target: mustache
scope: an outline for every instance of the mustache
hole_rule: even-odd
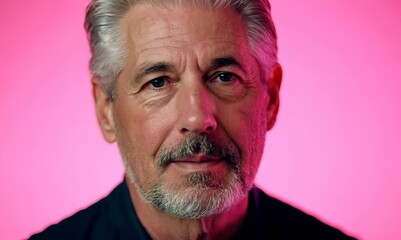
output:
[[[236,169],[239,169],[240,159],[241,154],[239,148],[233,144],[229,145],[225,144],[220,144],[210,136],[206,135],[200,135],[188,134],[183,140],[177,147],[170,149],[165,148],[160,150],[156,155],[155,159],[156,165],[162,168],[166,167],[170,163],[179,159],[190,157],[196,154],[203,154],[210,157],[218,157],[228,163]]]

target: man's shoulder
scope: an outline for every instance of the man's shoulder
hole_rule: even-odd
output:
[[[98,232],[93,230],[103,225],[107,225],[105,216],[106,216],[105,212],[106,198],[104,198],[99,201],[85,209],[79,211],[71,216],[66,218],[58,223],[52,225],[48,227],[43,231],[32,236],[28,239],[60,239],[58,238],[67,239],[89,239],[86,236],[90,235],[94,232]]]
[[[339,230],[321,221],[315,217],[304,212],[282,201],[267,194],[261,190],[255,187],[250,191],[250,207],[247,218],[248,223],[248,227],[253,228],[253,232],[259,235],[256,238],[263,236],[273,237],[273,239],[330,239],[355,239],[348,236]],[[249,226],[250,223],[254,226]]]
[[[48,239],[127,239],[131,238],[138,239],[147,239],[147,234],[143,235],[143,230],[137,219],[129,198],[125,183],[125,181],[116,187],[110,194],[92,205],[78,212],[56,224],[49,226],[42,232],[32,235],[29,239],[35,240]]]

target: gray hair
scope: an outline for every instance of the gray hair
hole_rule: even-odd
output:
[[[182,4],[213,8],[232,8],[240,15],[245,24],[249,46],[252,54],[256,59],[261,69],[261,74],[266,74],[271,72],[273,68],[277,63],[277,35],[271,15],[271,8],[268,0],[92,0],[88,6],[84,25],[87,33],[92,55],[90,62],[90,69],[93,75],[98,77],[112,100],[114,97],[114,91],[115,81],[121,71],[124,67],[127,55],[127,50],[124,44],[123,37],[119,28],[121,20],[130,8],[138,3],[143,2],[159,5],[166,3]]]

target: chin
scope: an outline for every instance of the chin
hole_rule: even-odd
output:
[[[144,199],[158,209],[165,213],[176,217],[188,219],[197,219],[220,214],[226,211],[245,197],[249,189],[246,187],[237,175],[232,173],[225,177],[217,176],[209,172],[197,172],[185,176],[172,183],[166,184],[166,181],[159,179],[154,187],[149,190],[139,189]]]

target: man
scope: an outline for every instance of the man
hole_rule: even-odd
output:
[[[117,142],[125,165],[126,179],[110,195],[84,210],[32,237],[32,239],[267,239],[286,239],[290,238],[311,239],[348,239],[346,235],[308,215],[266,195],[253,185],[264,147],[265,133],[273,127],[279,107],[279,89],[281,81],[281,69],[277,61],[276,35],[267,0],[210,1],[138,0],[93,0],[88,8],[85,24],[92,52],[91,66],[93,89],[97,116],[104,138],[110,143]]]

